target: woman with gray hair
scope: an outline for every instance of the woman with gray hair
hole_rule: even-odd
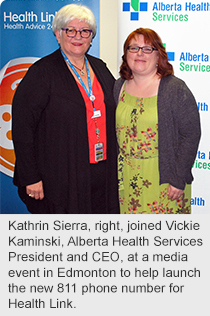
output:
[[[18,188],[19,195],[31,213],[57,213],[70,214],[119,213],[116,164],[115,105],[112,94],[113,87],[115,80],[103,61],[87,54],[92,41],[96,33],[96,23],[94,15],[90,9],[82,5],[70,4],[61,8],[54,18],[52,27],[60,48],[53,53],[41,59],[31,67],[19,85],[15,94],[13,102],[13,137],[16,159],[14,183]]]

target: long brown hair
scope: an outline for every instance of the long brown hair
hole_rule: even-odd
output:
[[[159,57],[157,69],[157,73],[161,78],[168,75],[173,74],[174,74],[173,67],[169,62],[167,54],[160,37],[159,36],[156,32],[151,29],[145,28],[138,28],[129,35],[126,40],[124,44],[124,54],[122,57],[123,62],[122,63],[120,69],[120,75],[122,78],[127,80],[132,79],[132,72],[128,65],[127,60],[128,47],[130,44],[131,40],[139,35],[143,35],[145,43],[149,44],[150,45],[158,50]]]

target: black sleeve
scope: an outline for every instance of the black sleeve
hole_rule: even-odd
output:
[[[114,88],[113,95],[114,93],[114,99],[117,106],[118,102],[118,101],[121,88],[125,80],[121,78],[119,78],[115,83]]]
[[[24,186],[35,183],[41,180],[39,172],[37,167],[35,146],[34,143],[35,132],[43,111],[48,103],[49,95],[49,82],[46,77],[45,71],[37,64],[32,65],[20,83],[13,98],[12,111],[12,134],[16,158],[16,171],[18,174],[20,185]]]

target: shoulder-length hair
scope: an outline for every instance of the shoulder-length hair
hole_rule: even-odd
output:
[[[158,50],[159,58],[157,68],[157,73],[161,78],[168,75],[173,74],[174,74],[173,67],[169,62],[167,54],[160,37],[159,36],[156,32],[150,29],[146,28],[138,28],[129,35],[126,40],[124,44],[124,54],[122,57],[122,61],[123,59],[120,69],[120,77],[126,80],[129,80],[133,78],[132,72],[128,65],[127,60],[128,48],[132,39],[137,37],[138,35],[142,35],[144,36],[144,40],[146,44],[150,45]]]
[[[96,32],[96,21],[93,12],[87,7],[83,5],[73,4],[68,4],[63,7],[58,11],[53,20],[52,24],[52,28],[54,35],[56,30],[60,30],[59,31],[63,28],[65,28],[68,23],[75,19],[83,20],[84,21],[88,24],[89,24],[93,32],[93,37],[95,36]]]

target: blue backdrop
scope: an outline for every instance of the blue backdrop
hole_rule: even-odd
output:
[[[7,169],[4,163],[6,160],[4,156],[7,149],[4,144],[4,139],[12,147],[12,141],[10,135],[11,123],[10,114],[11,102],[5,104],[7,89],[4,88],[2,82],[6,78],[12,73],[20,71],[14,68],[19,64],[24,66],[28,57],[40,58],[51,53],[59,47],[51,28],[52,20],[57,11],[66,4],[74,3],[83,4],[89,7],[93,12],[95,16],[97,24],[97,33],[89,53],[97,57],[99,56],[99,0],[75,0],[71,1],[67,0],[6,0],[1,3],[0,19],[1,23],[1,55],[0,66],[1,72],[0,76],[1,88],[1,102],[0,106],[1,112],[1,122],[3,122],[0,130],[1,142],[1,171],[0,175],[1,195],[1,214],[19,213],[23,214],[28,212],[25,206],[19,198],[17,194],[17,189],[12,182],[12,171]],[[10,74],[7,74],[7,69],[10,65]],[[5,131],[3,124],[7,126]]]

